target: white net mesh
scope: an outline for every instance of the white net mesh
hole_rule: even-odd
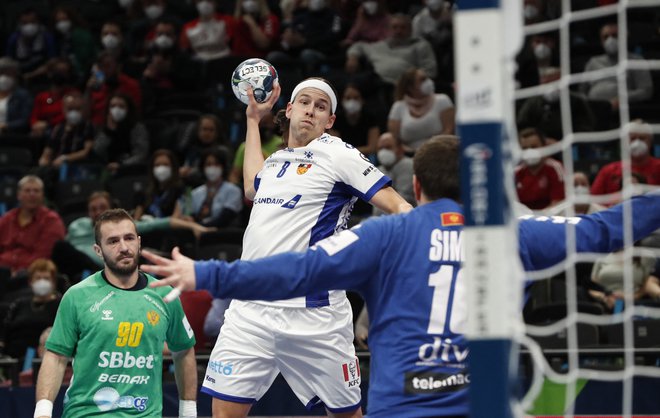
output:
[[[526,397],[517,410],[519,414],[578,416],[589,414],[612,415],[628,417],[650,414],[654,404],[656,413],[660,413],[660,399],[647,399],[639,403],[634,391],[644,385],[660,385],[660,307],[650,294],[640,298],[640,291],[635,285],[636,266],[646,257],[657,261],[660,254],[659,248],[634,246],[632,242],[630,208],[628,204],[624,210],[626,247],[620,255],[623,275],[622,297],[611,312],[583,287],[591,278],[593,264],[603,259],[603,254],[576,254],[574,230],[567,226],[569,256],[563,264],[527,276],[533,283],[527,308],[527,322],[520,337],[529,363],[523,362],[531,378]],[[651,186],[636,186],[630,164],[622,164],[620,191],[588,196],[577,194],[573,181],[575,171],[586,171],[590,178],[608,161],[631,161],[630,135],[637,125],[628,124],[634,119],[644,118],[646,130],[660,135],[660,96],[655,94],[644,102],[636,103],[629,98],[631,74],[635,71],[647,71],[656,83],[654,90],[660,93],[660,42],[654,43],[660,36],[660,1],[645,0],[629,1],[577,11],[571,11],[572,1],[562,0],[559,19],[525,26],[524,33],[528,40],[535,35],[552,34],[556,40],[560,77],[555,81],[516,90],[515,97],[517,103],[558,90],[563,136],[542,149],[541,156],[561,158],[564,167],[565,201],[554,208],[536,211],[536,215],[576,216],[576,204],[607,204],[628,198]],[[618,107],[610,114],[611,120],[599,121],[600,130],[576,132],[571,95],[579,93],[582,85],[616,76]],[[598,31],[606,20],[618,24],[618,65],[585,72],[584,65],[589,51],[594,55],[603,53],[583,46],[581,29],[589,27]],[[579,399],[582,389],[591,382],[615,383],[615,392],[603,392],[602,409],[597,405],[585,406]],[[527,153],[514,145],[513,157],[524,157]],[[553,407],[541,405],[549,397],[556,403]],[[630,47],[644,56],[642,60],[638,54],[629,54]],[[645,38],[643,28],[650,28]],[[609,399],[616,392],[619,399]],[[638,16],[649,16],[639,21]]]

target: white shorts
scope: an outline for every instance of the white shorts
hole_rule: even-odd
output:
[[[345,299],[337,305],[315,308],[292,308],[267,306],[245,301],[234,300],[225,314],[225,321],[210,357],[201,391],[223,400],[241,403],[253,403],[260,399],[270,387],[278,373],[282,374],[295,394],[308,409],[322,403],[331,412],[347,412],[357,409],[360,404],[360,371],[353,344],[352,313],[349,301]]]

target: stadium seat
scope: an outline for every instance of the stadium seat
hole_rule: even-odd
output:
[[[154,230],[140,234],[141,236],[141,244],[143,247],[153,249],[161,253],[170,254],[172,249],[177,245],[183,254],[192,258],[196,258],[197,248],[197,242],[196,238],[192,232],[186,229],[172,229],[168,228],[163,230]]]
[[[103,184],[98,180],[70,180],[66,181],[58,182],[56,186],[56,195],[55,202],[62,215],[68,212],[79,211],[80,208],[86,209],[86,205],[87,199],[92,192],[96,191],[103,190]]]
[[[18,147],[0,147],[0,165],[4,167],[10,166],[27,167],[32,166],[34,162],[32,152],[28,148]]]

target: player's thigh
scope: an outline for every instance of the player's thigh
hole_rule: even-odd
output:
[[[292,311],[288,313],[291,324],[290,332],[281,332],[277,345],[277,360],[280,371],[298,398],[308,406],[321,402],[332,412],[349,412],[359,408],[361,398],[360,383],[360,373],[353,343],[352,318],[350,305],[347,301],[339,306]]]
[[[226,313],[225,321],[210,357],[205,376],[202,391],[214,397],[231,403],[250,404],[261,398],[271,385],[279,372],[275,359],[275,350],[272,326],[269,322],[271,315],[262,311],[268,307],[237,301],[233,301]]]
[[[327,413],[327,416],[331,418],[362,418],[363,416],[361,408],[348,412],[343,412],[337,413],[330,411],[326,409]]]
[[[225,401],[217,398],[213,398],[212,403],[212,408],[213,418],[242,418],[247,417],[252,404],[243,404],[232,402]]]

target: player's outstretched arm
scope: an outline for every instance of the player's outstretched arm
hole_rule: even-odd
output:
[[[179,418],[193,418],[197,417],[196,399],[197,387],[197,369],[194,347],[186,350],[172,353],[174,365],[175,378],[179,395]]]
[[[53,403],[60,389],[68,362],[68,358],[50,351],[46,351],[43,358],[38,377],[36,389],[36,404],[34,418],[50,418],[52,415]]]
[[[398,213],[404,213],[410,211],[413,207],[406,200],[395,191],[393,187],[383,187],[371,198],[370,203],[387,214]]]
[[[566,231],[567,225],[575,227],[575,240],[577,252],[609,253],[620,250],[624,245],[624,204],[619,204],[609,209],[589,215],[571,218],[567,218],[555,216],[529,217],[521,221],[519,225],[520,235],[519,239],[521,256],[527,270],[536,270],[550,267],[564,260],[567,252],[566,243]],[[635,197],[630,200],[631,210],[630,217],[632,221],[632,238],[634,242],[647,236],[654,231],[660,228],[660,192],[654,192]]]
[[[172,260],[157,255],[146,250],[142,251],[141,255],[154,265],[141,265],[140,269],[148,273],[163,277],[161,280],[151,283],[150,287],[171,286],[175,288],[163,298],[165,302],[170,302],[178,297],[182,291],[187,291],[194,290],[196,282],[194,263],[192,259],[181,254],[179,248],[175,247],[172,251]]]
[[[247,94],[249,99],[249,103],[246,112],[247,125],[243,169],[243,179],[245,195],[250,200],[254,199],[256,192],[254,185],[255,177],[262,168],[264,163],[264,157],[261,148],[261,140],[259,130],[259,123],[261,119],[271,112],[273,107],[279,98],[281,90],[279,83],[275,82],[272,93],[268,99],[262,103],[259,103],[255,100],[253,91],[250,86],[247,90]]]

